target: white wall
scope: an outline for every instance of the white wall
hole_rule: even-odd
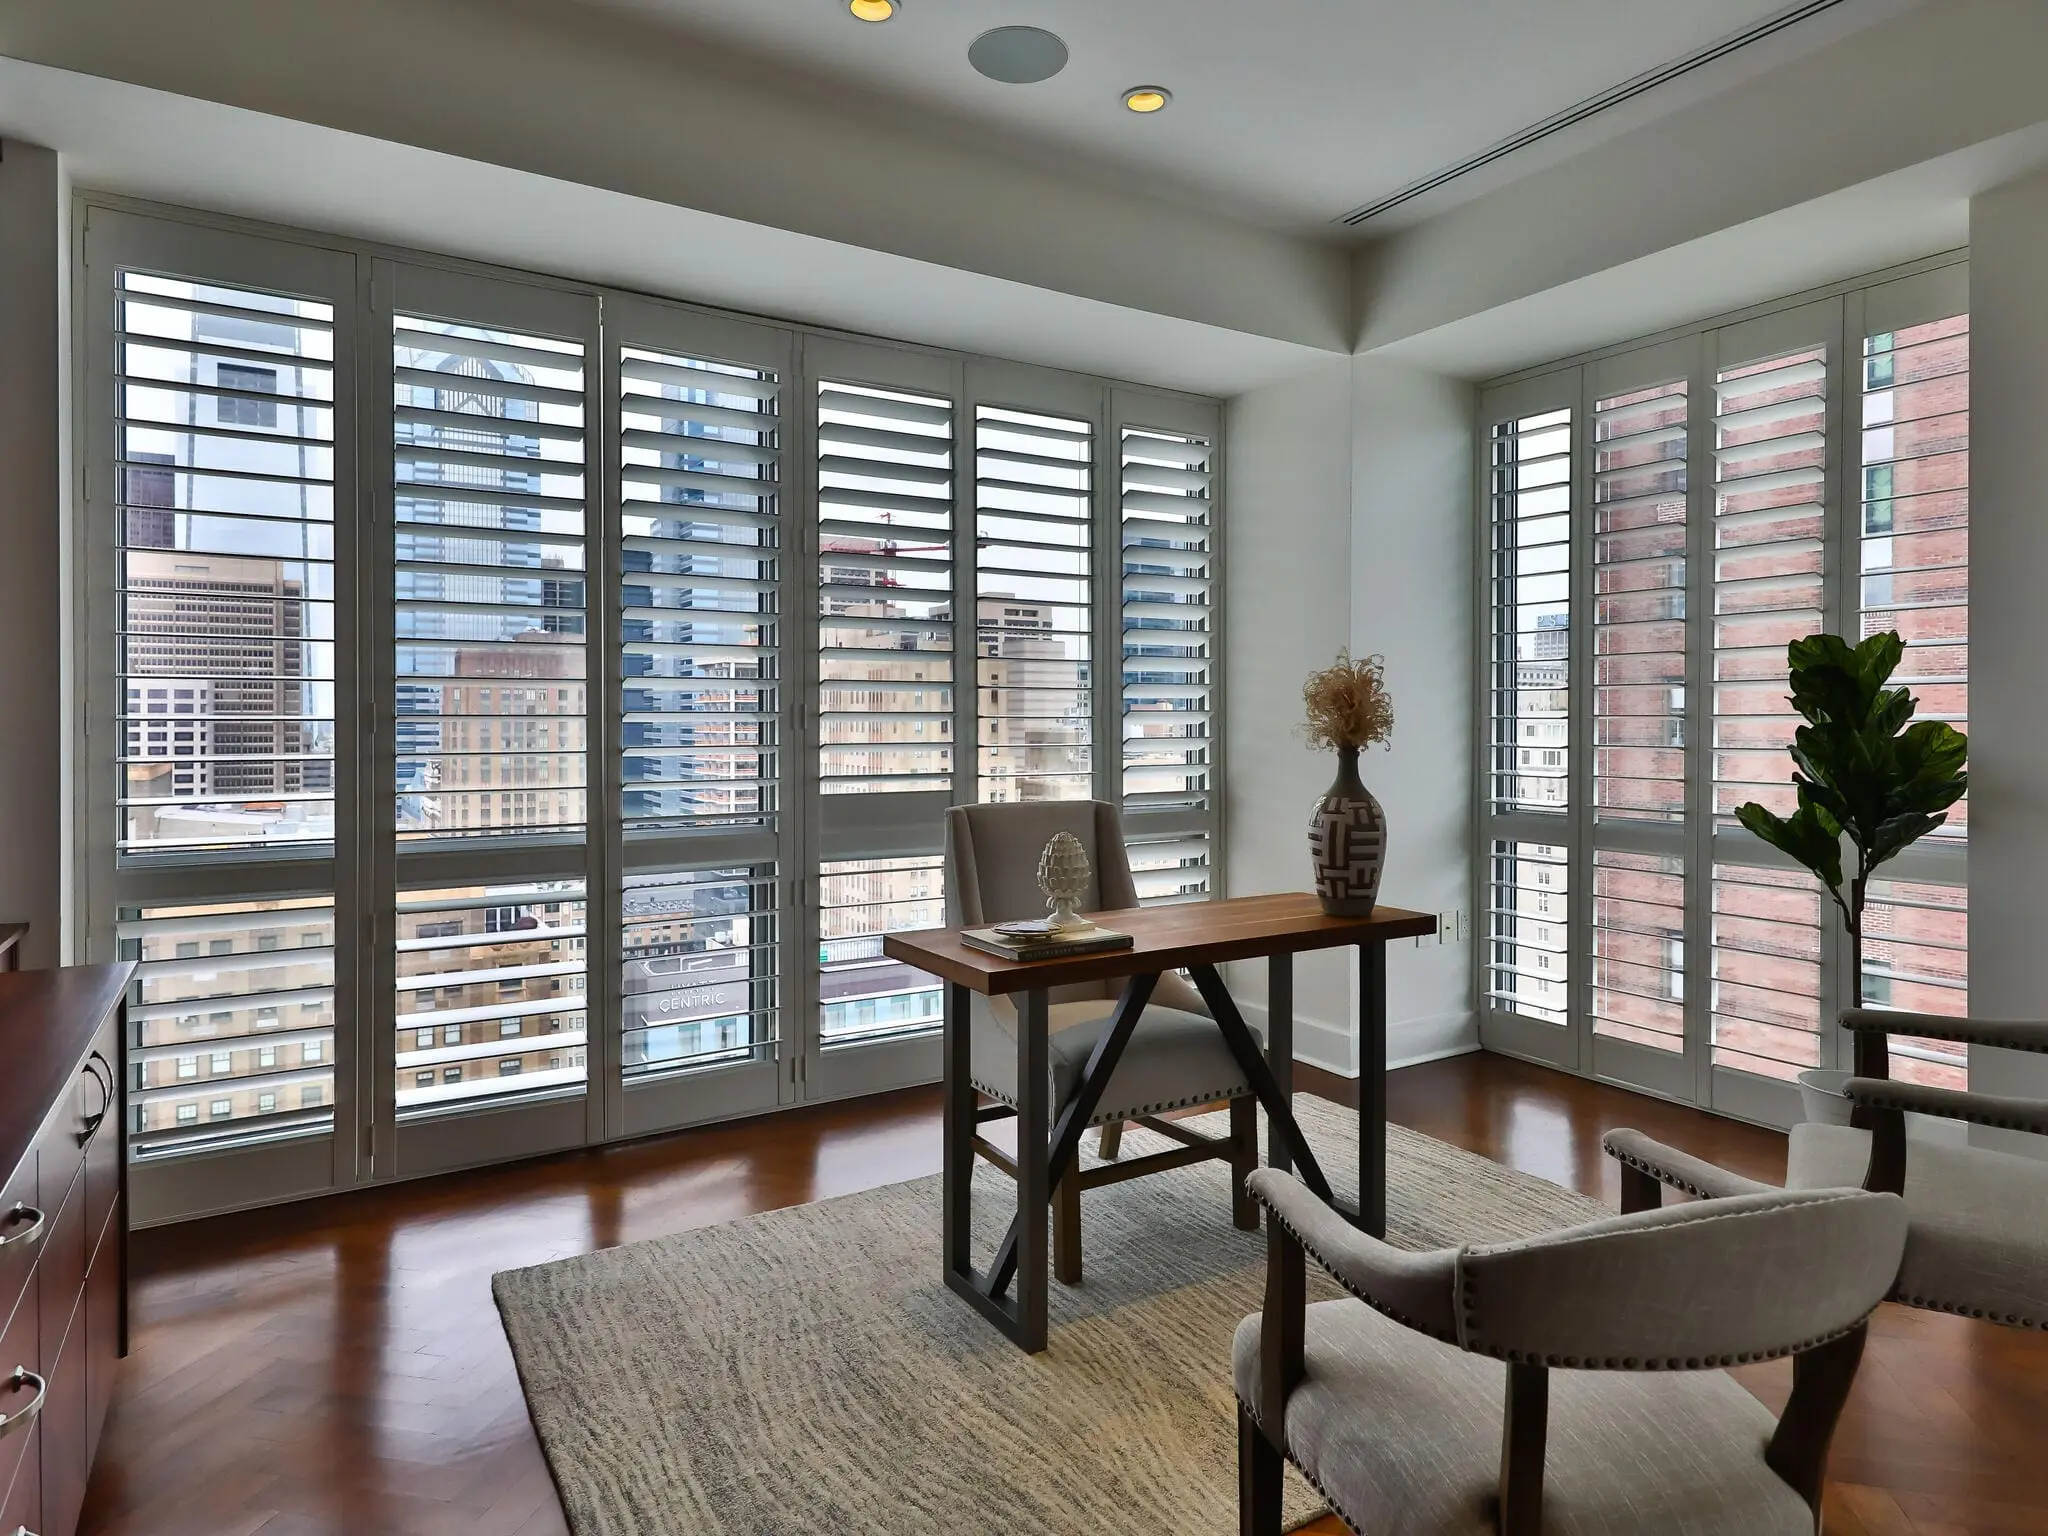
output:
[[[0,921],[28,920],[33,927],[22,951],[25,965],[46,967],[60,961],[64,909],[62,865],[63,758],[67,733],[61,700],[60,513],[67,481],[60,429],[63,369],[59,296],[68,256],[64,243],[64,193],[58,158],[49,151],[11,141],[0,146],[0,554],[0,716],[8,739],[0,757]]]
[[[1390,751],[1367,754],[1360,771],[1388,812],[1390,844],[1384,890],[1391,903],[1425,911],[1463,910],[1467,935],[1461,942],[1392,948],[1388,964],[1390,1060],[1419,1060],[1477,1046],[1471,983],[1471,893],[1472,487],[1474,392],[1470,385],[1416,368],[1366,356],[1353,363],[1350,643],[1357,654],[1383,654],[1397,717]]]
[[[2048,572],[2048,500],[2041,473],[2041,428],[2048,415],[2048,208],[2048,176],[2037,176],[1973,200],[1970,268],[1972,321],[1970,1006],[1984,1017],[2048,1019],[2040,957],[2048,904],[2048,647],[2048,607],[2040,597]],[[1970,1085],[1980,1091],[2048,1096],[2048,1058],[1973,1048]]]
[[[1228,407],[1227,760],[1229,894],[1307,888],[1306,815],[1335,770],[1328,755],[1311,752],[1298,737],[1301,681],[1343,648],[1384,656],[1397,714],[1392,746],[1364,755],[1360,773],[1387,809],[1391,836],[1382,896],[1391,904],[1430,911],[1469,909],[1471,391],[1467,385],[1403,365],[1358,357],[1234,398]],[[1401,1064],[1476,1046],[1467,944],[1397,944],[1389,953],[1389,1059]],[[1296,962],[1297,1056],[1346,1074],[1356,1074],[1355,972],[1345,951]],[[1263,997],[1262,970],[1249,964],[1233,974],[1233,984],[1247,1003]]]
[[[1226,791],[1228,895],[1308,889],[1311,879],[1306,833],[1309,811],[1334,774],[1329,756],[1310,751],[1299,736],[1302,680],[1309,671],[1328,664],[1350,638],[1351,358],[1339,358],[1296,378],[1238,396],[1228,403],[1226,423]],[[1344,1073],[1354,1072],[1350,970],[1343,952],[1303,956],[1295,964],[1296,1047],[1298,1057]],[[1249,963],[1232,968],[1231,986],[1251,1018],[1263,1018],[1264,966]]]

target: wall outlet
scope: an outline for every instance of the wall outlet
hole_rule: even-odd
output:
[[[1437,913],[1438,922],[1437,941],[1440,946],[1461,943],[1465,936],[1465,916],[1462,909],[1450,909]]]

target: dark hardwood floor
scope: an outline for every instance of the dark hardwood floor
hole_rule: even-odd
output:
[[[937,1171],[938,1093],[925,1089],[637,1144],[135,1235],[134,1353],[124,1369],[81,1529],[90,1536],[453,1536],[531,1536],[565,1530],[488,1293],[491,1272]],[[1835,1449],[1827,1529],[1839,1536],[1990,1536],[2048,1532],[2048,1337],[1885,1307]],[[1405,1070],[1390,1077],[1389,1110],[1399,1122],[1617,1203],[1617,1176],[1598,1148],[1602,1130],[1627,1123],[1743,1171],[1774,1179],[1783,1175],[1782,1137],[1507,1060],[1477,1055]],[[1745,1370],[1741,1378],[1776,1407],[1790,1386],[1783,1365]]]

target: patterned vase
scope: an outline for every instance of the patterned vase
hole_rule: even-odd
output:
[[[1309,846],[1316,873],[1317,891],[1323,911],[1333,916],[1364,917],[1374,912],[1386,849],[1386,823],[1382,807],[1358,777],[1358,750],[1341,748],[1338,776],[1314,810],[1309,827]]]

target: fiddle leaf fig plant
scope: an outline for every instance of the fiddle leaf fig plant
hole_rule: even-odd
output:
[[[1792,704],[1806,723],[1797,729],[1791,748],[1798,805],[1790,816],[1780,816],[1757,802],[1745,803],[1734,812],[1741,825],[1816,875],[1842,914],[1851,942],[1858,1005],[1862,1004],[1863,912],[1871,873],[1947,820],[1947,811],[1967,790],[1967,738],[1945,721],[1912,721],[1919,702],[1905,687],[1886,686],[1905,652],[1897,632],[1883,632],[1854,645],[1839,636],[1822,633],[1792,642],[1788,648]],[[1844,838],[1853,854],[1853,868],[1845,868]]]

